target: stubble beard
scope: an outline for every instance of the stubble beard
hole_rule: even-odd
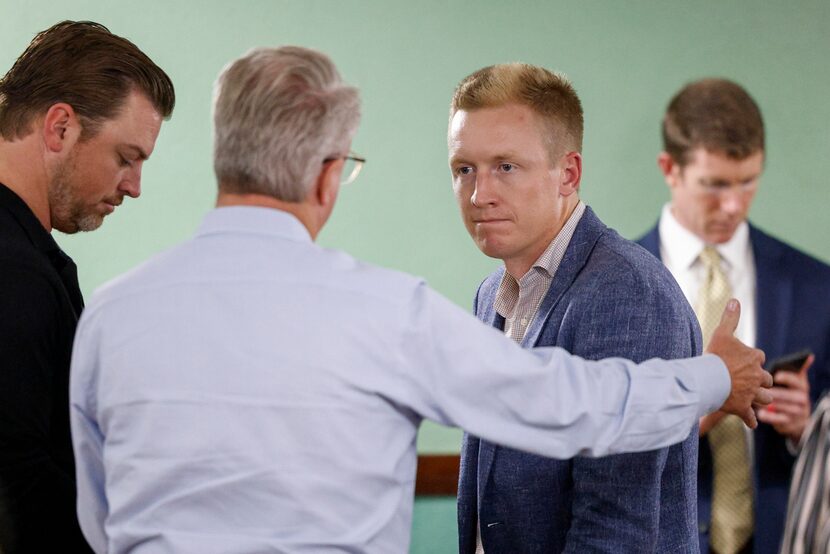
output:
[[[56,172],[49,186],[49,201],[52,227],[64,233],[73,234],[80,231],[85,232],[92,231],[101,226],[104,216],[94,211],[95,207],[86,206],[82,200],[77,197],[76,190],[77,183],[73,183],[74,172],[74,156],[63,162]]]

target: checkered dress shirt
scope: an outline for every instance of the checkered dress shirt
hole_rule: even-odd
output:
[[[494,306],[498,314],[505,318],[504,333],[517,342],[521,342],[527,329],[534,318],[563,258],[577,225],[585,210],[585,204],[580,201],[560,231],[526,274],[518,279],[505,271],[499,286]]]

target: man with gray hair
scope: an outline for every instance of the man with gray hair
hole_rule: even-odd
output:
[[[95,552],[405,552],[409,541],[416,458],[415,437],[422,418],[464,427],[479,436],[549,456],[597,455],[663,446],[684,439],[700,415],[718,408],[733,388],[724,408],[753,419],[751,402],[768,402],[762,352],[744,347],[730,335],[740,312],[734,304],[709,350],[718,356],[637,365],[620,359],[589,363],[556,348],[527,353],[412,277],[366,265],[340,252],[319,248],[312,243],[332,212],[343,176],[353,179],[345,164],[364,161],[348,151],[359,122],[358,90],[344,84],[327,56],[302,48],[257,49],[231,64],[218,79],[215,100],[215,170],[219,186],[218,207],[207,215],[195,237],[97,291],[84,313],[76,338],[70,387],[71,418],[79,486],[79,521]]]

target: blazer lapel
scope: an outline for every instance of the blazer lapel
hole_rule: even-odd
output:
[[[757,331],[756,346],[775,356],[785,354],[786,330],[789,326],[781,323],[789,320],[793,294],[792,281],[787,277],[785,265],[782,261],[782,252],[776,243],[767,239],[763,233],[750,225],[750,240],[755,261],[756,275],[756,327]]]
[[[658,223],[645,235],[636,241],[640,245],[659,259],[661,259],[660,250],[659,221],[658,219]]]
[[[476,317],[485,323],[503,331],[505,320],[495,309],[494,304],[500,281],[504,273],[505,268],[501,267],[486,280],[479,291],[476,309]],[[478,442],[477,496],[479,504],[483,494],[483,486],[490,472],[497,446],[490,442],[482,440]]]
[[[478,293],[475,316],[480,320],[503,331],[505,319],[498,314],[494,306],[498,288],[504,273],[504,267],[500,267],[484,281]]]
[[[553,309],[584,266],[598,239],[607,229],[588,206],[579,222],[561,263],[532,323],[520,345],[525,348],[535,345],[544,326]],[[492,285],[480,298],[478,309],[479,318],[500,329],[504,329],[504,318],[497,314],[493,306],[499,282],[503,273],[503,268],[497,278],[492,281]],[[486,441],[481,441],[479,447],[478,500],[484,497],[484,487],[491,471],[494,458],[498,446]]]
[[[528,348],[536,345],[540,335],[546,324],[551,313],[563,295],[570,287],[577,276],[584,266],[597,241],[607,228],[597,217],[589,206],[587,207],[575,230],[564,256],[547,292],[540,305],[537,313],[521,342],[522,348]]]

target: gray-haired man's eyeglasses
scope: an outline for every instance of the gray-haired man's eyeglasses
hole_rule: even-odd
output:
[[[357,155],[353,152],[349,152],[349,155],[331,157],[324,159],[322,163],[327,163],[335,160],[344,159],[345,161],[342,174],[341,185],[347,185],[353,182],[357,177],[366,161],[366,159]]]

